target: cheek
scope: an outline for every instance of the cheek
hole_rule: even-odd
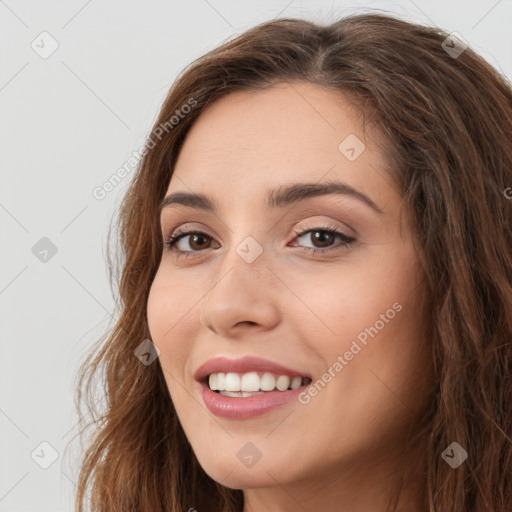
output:
[[[288,316],[294,310],[305,338],[323,343],[337,350],[345,342],[353,339],[377,322],[380,328],[382,324],[381,315],[385,315],[384,321],[398,317],[397,306],[393,309],[393,304],[402,302],[408,291],[399,275],[394,275],[395,270],[381,260],[377,265],[360,264],[340,265],[324,268],[313,273],[305,271],[290,277],[291,288],[297,299],[292,299],[286,311]],[[389,330],[387,321],[385,327]]]
[[[173,403],[177,410],[182,411],[187,409],[184,405],[187,399],[182,390],[186,384],[185,379],[185,370],[191,345],[187,342],[187,338],[181,334],[187,317],[182,315],[183,303],[179,303],[172,292],[173,287],[162,285],[157,275],[150,291],[147,307],[147,319],[152,341],[160,349],[159,363]]]
[[[164,345],[173,344],[173,339],[180,339],[175,335],[184,329],[194,312],[194,305],[197,305],[201,297],[201,292],[198,286],[189,286],[188,282],[179,282],[179,276],[173,275],[165,269],[165,265],[161,265],[156,274],[149,293],[147,307],[147,317],[150,330],[153,337],[160,340]]]
[[[149,294],[147,306],[147,319],[152,341],[160,348],[160,363],[167,381],[172,386],[172,379],[168,380],[171,374],[182,381],[186,362],[190,349],[190,332],[192,316],[192,307],[197,300],[193,297],[187,297],[186,288],[180,288],[180,294],[176,293],[176,285],[169,280],[159,271],[156,275]]]
[[[343,368],[336,375],[343,373],[346,378],[338,378],[332,389],[340,387],[346,392],[370,390],[387,385],[404,393],[408,386],[414,393],[414,379],[421,379],[423,373],[428,372],[429,352],[420,329],[416,282],[418,273],[409,260],[382,257],[370,262],[328,268],[313,275],[302,271],[300,279],[295,278],[293,288],[299,298],[303,298],[307,308],[299,301],[294,301],[297,320],[312,357],[321,359],[327,369],[335,364],[339,356],[343,357]]]

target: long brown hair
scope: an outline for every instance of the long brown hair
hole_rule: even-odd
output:
[[[414,24],[379,13],[351,15],[327,26],[296,19],[279,19],[258,25],[193,62],[176,80],[167,96],[119,212],[120,270],[118,277],[118,320],[88,357],[80,371],[77,406],[86,401],[93,416],[87,427],[96,426],[83,459],[78,482],[77,511],[112,512],[183,512],[193,508],[213,512],[234,512],[243,509],[243,494],[214,482],[201,468],[178,421],[159,362],[146,366],[134,356],[134,351],[149,335],[146,314],[148,294],[163,252],[158,207],[168,187],[178,155],[188,131],[204,109],[219,98],[236,91],[268,87],[277,82],[307,81],[351,97],[379,123],[392,165],[392,179],[401,192],[424,272],[436,383],[432,396],[432,413],[423,433],[427,442],[424,492],[430,512],[504,512],[512,509],[512,171],[512,88],[510,82],[469,47],[459,55],[448,52],[455,44],[443,30]],[[453,441],[468,451],[468,459],[454,470],[440,456]],[[101,411],[92,406],[96,378],[104,384],[106,405]]]

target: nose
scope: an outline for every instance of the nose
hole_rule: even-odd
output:
[[[272,329],[279,321],[278,297],[276,291],[279,281],[266,264],[262,254],[252,263],[246,262],[233,248],[216,270],[215,277],[208,285],[210,290],[202,303],[200,311],[200,318],[201,324],[216,334],[226,337],[233,337],[250,329],[254,332]]]

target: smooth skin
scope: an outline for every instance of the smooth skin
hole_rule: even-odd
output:
[[[423,490],[421,451],[404,453],[407,434],[414,431],[433,384],[431,350],[420,323],[421,270],[409,228],[399,229],[402,199],[385,168],[390,164],[379,144],[377,128],[363,128],[363,119],[350,100],[338,93],[306,82],[280,83],[262,91],[233,93],[210,105],[191,128],[179,157],[166,195],[178,191],[208,194],[218,206],[217,214],[178,204],[164,209],[160,217],[164,240],[178,228],[206,233],[206,238],[185,235],[174,248],[192,254],[187,258],[165,247],[148,299],[148,321],[152,339],[160,350],[160,362],[178,416],[199,462],[210,477],[228,487],[244,489],[245,512],[290,511],[385,512],[400,464],[409,464],[398,509],[407,512],[424,512],[417,493]],[[262,357],[313,375],[317,381],[344,354],[360,333],[374,325],[397,302],[402,308],[306,405],[295,401],[257,418],[238,420],[217,418],[206,409],[193,374],[205,361],[220,356],[236,358],[248,355]],[[269,190],[297,183],[323,183],[329,180],[342,181],[370,198],[382,212],[378,212],[354,195],[331,194],[309,198],[284,207],[268,208],[265,203]],[[247,263],[235,249],[250,235],[264,250],[252,263]],[[338,147],[352,133],[365,143],[365,150],[352,162]],[[256,464],[247,468],[236,455],[249,441],[263,454]],[[348,246],[337,236],[330,237],[323,230],[326,224],[356,239]],[[312,255],[307,248],[329,249]]]

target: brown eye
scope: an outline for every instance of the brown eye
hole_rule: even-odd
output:
[[[204,233],[195,231],[191,231],[189,232],[183,232],[170,236],[166,244],[170,250],[174,250],[177,252],[196,252],[210,247],[212,239],[210,236]],[[188,243],[189,248],[187,248],[185,242],[185,247],[179,247],[178,243],[190,236]]]
[[[312,234],[311,240],[313,240],[315,244],[320,244],[315,246],[322,248],[330,246],[334,242],[335,238],[335,234],[333,232],[322,230],[317,230],[309,232]]]
[[[355,242],[355,238],[349,236],[335,228],[325,227],[326,228],[319,227],[317,228],[312,228],[304,230],[300,232],[296,232],[298,240],[304,236],[304,240],[309,240],[312,246],[302,246],[302,250],[309,252],[327,252],[335,249],[339,247],[346,247]],[[339,239],[341,242],[335,245],[333,245],[336,239]]]
[[[208,247],[211,242],[211,238],[205,235],[201,234],[197,234],[187,235],[190,236],[189,246],[193,249],[196,250],[200,250]],[[208,243],[204,241],[209,241],[209,243]]]
[[[298,245],[304,251],[312,253],[320,253],[342,248],[348,248],[351,244],[355,242],[355,238],[345,234],[337,229],[329,227],[319,227],[307,229],[301,232],[296,232],[297,238],[303,238],[307,240],[306,235],[309,235],[309,240],[312,245],[311,247]],[[198,231],[179,231],[169,236],[165,244],[169,251],[173,251],[178,257],[199,255],[205,249],[211,248],[211,243],[214,239],[206,233]],[[188,238],[188,245],[185,241],[180,247],[180,243]],[[334,244],[337,239],[341,240],[338,244]]]

